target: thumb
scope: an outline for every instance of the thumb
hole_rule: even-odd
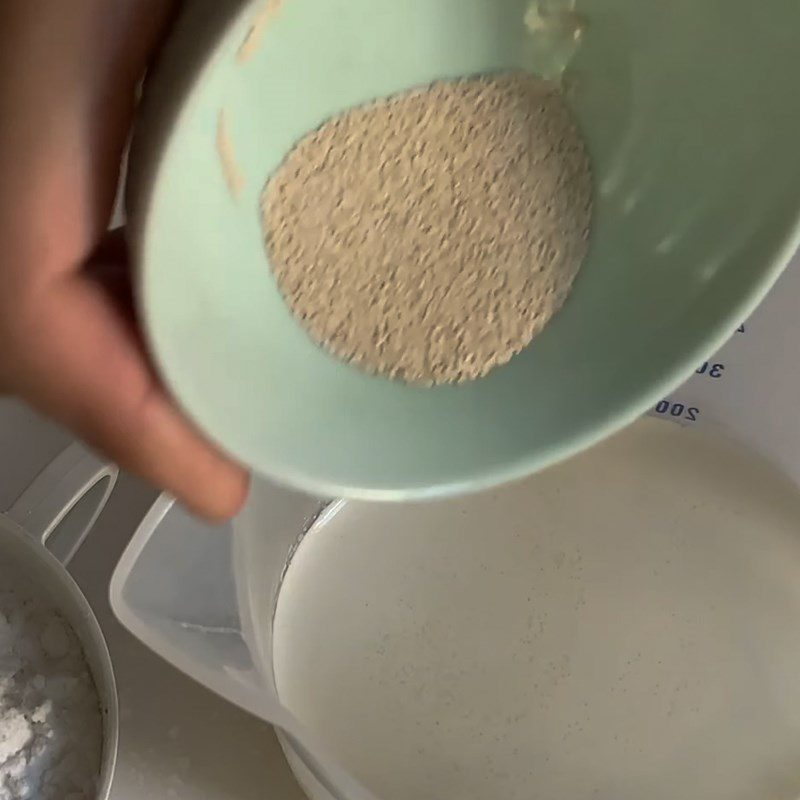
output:
[[[9,390],[17,393],[39,410],[61,422],[126,469],[169,491],[195,512],[211,520],[223,520],[235,515],[245,500],[248,483],[247,472],[212,445],[175,407],[153,373],[129,318],[121,311],[118,301],[85,273],[62,275],[38,287],[13,314],[5,312],[0,376]]]

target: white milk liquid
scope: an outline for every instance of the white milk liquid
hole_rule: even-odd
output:
[[[274,637],[274,667],[279,696],[300,720],[322,737],[354,775],[384,800],[795,800],[800,794],[800,501],[797,490],[770,468],[731,445],[703,438],[666,423],[643,421],[609,443],[521,484],[487,495],[433,505],[387,506],[341,503],[312,529],[294,555],[278,600]]]

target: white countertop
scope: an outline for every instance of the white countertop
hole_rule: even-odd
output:
[[[123,473],[106,509],[69,568],[94,609],[107,639],[115,669],[120,695],[120,752],[110,800],[297,800],[305,798],[289,772],[272,729],[227,703],[180,674],[138,642],[115,621],[108,602],[108,581],[124,546],[155,497],[157,492]],[[70,441],[69,435],[10,400],[0,400],[0,508],[6,508],[36,473]]]

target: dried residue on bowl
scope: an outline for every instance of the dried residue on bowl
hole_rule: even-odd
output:
[[[577,0],[532,0],[526,10],[524,17],[524,23],[528,33],[526,61],[527,67],[543,77],[560,81],[575,58],[583,42],[588,26],[586,17],[577,10]]]
[[[249,61],[258,50],[262,42],[266,31],[280,12],[283,5],[283,0],[265,0],[255,17],[251,26],[237,53],[238,60],[243,63]]]
[[[235,150],[226,112],[222,110],[218,114],[216,141],[217,152],[226,184],[231,195],[234,199],[238,199],[244,189],[246,182],[244,175],[237,162]]]

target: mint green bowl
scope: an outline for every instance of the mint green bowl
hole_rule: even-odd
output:
[[[143,319],[155,362],[180,405],[212,439],[263,475],[320,494],[399,500],[474,490],[526,475],[584,448],[633,420],[677,384],[728,337],[770,288],[798,244],[800,206],[800,55],[800,2],[786,0],[577,0],[588,23],[582,44],[568,70],[571,100],[589,142],[596,178],[596,213],[590,253],[566,306],[541,336],[509,365],[470,385],[424,389],[365,375],[315,347],[280,299],[262,244],[258,200],[264,183],[299,137],[349,106],[440,78],[531,65],[538,58],[522,20],[529,0],[286,0],[250,60],[237,56],[262,0],[221,23],[221,2],[204,2],[182,19],[146,89],[142,120],[133,146],[129,201]],[[235,199],[225,182],[217,145],[217,126],[223,109],[244,187]]]

